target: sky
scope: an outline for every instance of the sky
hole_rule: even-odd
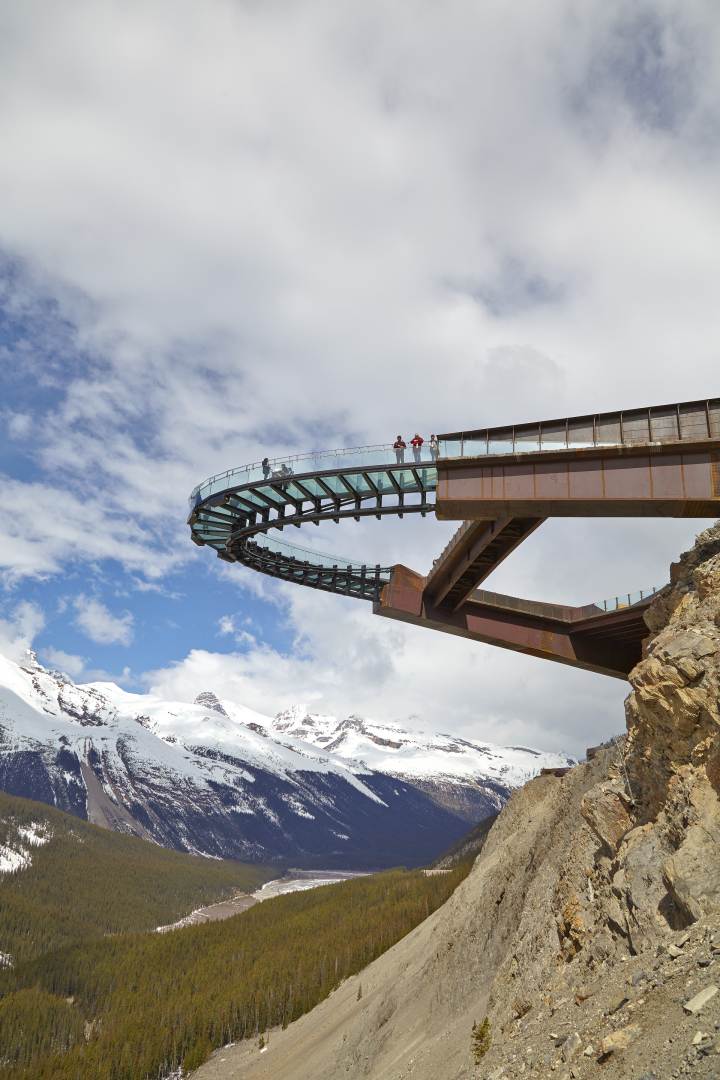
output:
[[[0,1],[0,627],[0,650],[18,657],[28,647],[78,681],[105,679],[187,701],[206,688],[268,714],[300,701],[317,711],[361,715],[480,739],[576,752],[623,728],[624,683],[374,617],[368,604],[274,581],[222,562],[189,540],[186,497],[203,477],[265,456],[390,441],[396,433],[443,431],[716,396],[720,332],[720,22],[714,0],[546,0],[541,4],[272,0],[92,0],[60,5],[48,0]],[[666,581],[669,564],[707,523],[701,520],[549,521],[488,580],[489,588],[539,599],[582,603]],[[426,571],[455,525],[411,518],[324,526],[310,538],[327,550]]]

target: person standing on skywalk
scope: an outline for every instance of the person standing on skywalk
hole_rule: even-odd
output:
[[[403,464],[405,459],[404,457],[406,446],[406,444],[401,435],[397,435],[395,442],[392,444],[396,454],[396,464]]]
[[[424,440],[417,431],[411,441],[411,445],[413,449],[413,455],[415,463],[420,463],[421,459],[422,445],[423,447]]]

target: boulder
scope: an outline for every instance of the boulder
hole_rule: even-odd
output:
[[[620,792],[607,785],[602,785],[589,791],[582,800],[581,813],[593,832],[610,854],[614,854],[621,840],[633,825],[633,820],[628,810],[627,801]]]
[[[630,1024],[606,1036],[602,1041],[600,1045],[600,1054],[603,1056],[620,1051],[625,1049],[641,1035],[641,1027],[637,1024]]]

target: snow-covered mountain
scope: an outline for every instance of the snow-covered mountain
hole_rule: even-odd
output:
[[[289,861],[296,865],[372,867],[426,862],[458,838],[473,821],[498,808],[510,789],[546,764],[566,763],[564,758],[516,749],[503,750],[442,736],[420,735],[354,718],[344,721],[309,714],[298,707],[273,719],[204,691],[192,705],[126,692],[110,682],[76,686],[59,672],[45,670],[31,653],[21,666],[0,656],[0,789],[54,805],[109,828],[132,832],[164,845],[216,857]]]
[[[563,767],[574,762],[565,755],[538,751],[524,747],[502,746],[472,741],[452,735],[409,730],[397,725],[383,724],[353,715],[346,719],[310,712],[302,705],[296,705],[278,714],[268,725],[268,731],[275,736],[301,739],[348,762],[359,763],[372,770],[407,780],[428,793],[438,802],[462,814],[473,823],[500,809],[512,789],[523,784],[543,768]]]

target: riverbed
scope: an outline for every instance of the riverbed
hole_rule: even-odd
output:
[[[198,909],[174,923],[156,928],[156,932],[162,933],[192,925],[225,919],[242,912],[259,902],[284,894],[299,891],[304,891],[321,886],[335,883],[355,877],[364,876],[364,872],[349,871],[335,871],[290,869],[281,877],[267,882],[259,889],[252,893],[239,893],[234,897]]]

